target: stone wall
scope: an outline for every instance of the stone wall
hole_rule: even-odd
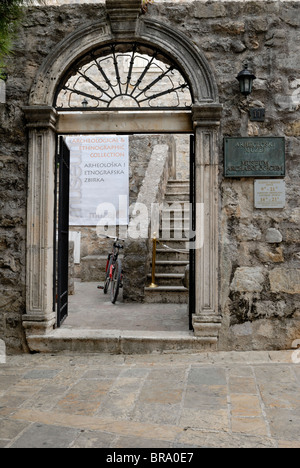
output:
[[[26,178],[27,174],[26,147],[25,133],[22,129],[23,125],[20,108],[11,104],[8,108],[0,103],[0,175],[1,179],[0,190],[0,336],[5,339],[9,349],[27,349],[22,328],[22,315],[25,311],[25,252],[26,230]],[[15,117],[22,124],[16,128],[14,124]]]
[[[7,69],[8,77],[6,85],[6,91],[5,102],[0,104],[0,175],[1,179],[0,192],[0,336],[5,339],[9,351],[27,350],[26,342],[22,322],[22,316],[25,312],[26,306],[26,209],[27,187],[27,136],[24,115],[22,108],[28,104],[29,95],[33,80],[42,62],[52,49],[64,36],[82,25],[82,20],[93,22],[95,15],[95,10],[83,7],[84,12],[79,12],[77,7],[68,6],[62,11],[58,8],[53,7],[45,8],[30,8],[24,18],[14,49],[14,54],[7,62]]]
[[[219,193],[221,202],[220,211],[219,249],[220,311],[223,318],[219,345],[219,349],[272,349],[289,347],[300,334],[300,211],[299,207],[300,185],[300,171],[298,162],[300,151],[300,42],[299,38],[300,2],[252,2],[196,2],[189,4],[164,5],[156,4],[149,6],[149,14],[174,25],[188,36],[203,50],[215,73],[221,102],[224,107],[221,129],[221,142],[225,136],[284,136],[286,140],[287,161],[286,166],[286,209],[254,209],[254,179],[224,179],[223,174],[223,144],[220,148]],[[235,78],[246,62],[256,75],[253,94],[245,100],[239,93]],[[251,122],[249,118],[249,107],[266,108],[266,122]]]
[[[174,146],[171,139],[166,145],[167,139],[164,144],[158,144],[154,146],[149,163],[134,209],[137,214],[140,213],[139,219],[140,223],[140,232],[145,231],[147,237],[142,237],[135,240],[133,235],[126,241],[125,245],[124,260],[123,264],[124,270],[124,288],[123,295],[125,301],[132,301],[143,302],[145,295],[145,286],[147,286],[147,276],[150,266],[150,258],[152,254],[152,246],[153,232],[150,232],[153,228],[151,220],[152,204],[162,204],[164,200],[167,184],[173,171],[174,151]],[[135,232],[136,228],[136,219],[133,224],[129,222],[129,231]],[[144,214],[139,211],[141,206],[148,211]]]
[[[220,172],[219,181],[220,214],[219,251],[220,311],[223,317],[220,345],[223,349],[281,348],[290,347],[292,340],[300,336],[300,211],[299,207],[300,99],[300,6],[299,2],[263,1],[227,2],[201,1],[190,2],[156,2],[149,6],[147,15],[178,30],[191,39],[196,46],[203,50],[217,81],[220,100],[224,107],[221,129],[221,143],[224,136],[282,136],[286,138],[287,158],[286,173],[287,199],[286,208],[279,210],[254,210],[253,197],[253,179],[224,179],[223,174],[223,146],[219,151]],[[16,42],[14,55],[7,63],[6,104],[0,104],[0,284],[0,336],[5,339],[9,349],[27,349],[20,319],[25,310],[26,201],[27,189],[27,148],[25,124],[22,106],[27,105],[31,86],[41,64],[59,41],[83,25],[92,24],[104,9],[103,5],[92,4],[70,5],[29,8]],[[235,77],[247,61],[257,77],[252,95],[246,100],[240,95]],[[249,122],[249,110],[250,106],[266,108],[266,122]]]
[[[201,4],[197,2],[189,6],[177,5],[168,6],[152,5],[149,10],[163,21],[169,21],[186,34],[203,50],[215,72],[217,78],[221,102],[224,107],[221,129],[221,142],[224,136],[286,136],[287,161],[286,174],[287,197],[285,209],[259,210],[254,208],[254,180],[246,178],[236,180],[223,178],[223,146],[220,147],[220,230],[219,234],[220,252],[220,304],[223,321],[219,346],[225,348],[252,349],[290,347],[291,341],[300,335],[300,278],[299,273],[300,261],[299,209],[300,179],[299,160],[300,144],[299,135],[300,79],[299,3],[263,2],[248,2],[242,5],[235,2]],[[239,94],[236,77],[246,60],[257,77],[252,95],[246,100]],[[266,122],[249,122],[249,107],[264,107],[266,111]]]
[[[189,135],[175,135],[176,149],[176,180],[189,180],[190,166],[189,162],[190,158],[190,143],[189,139],[190,139]]]

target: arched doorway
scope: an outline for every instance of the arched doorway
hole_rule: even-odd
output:
[[[86,58],[105,49],[117,46],[129,55],[129,65],[135,47],[157,53],[162,62],[169,66],[168,61],[180,71],[190,89],[193,102],[189,112],[166,112],[161,122],[173,133],[184,126],[195,133],[196,186],[193,194],[195,203],[202,206],[205,223],[198,228],[199,243],[195,255],[195,310],[193,321],[195,336],[216,344],[220,322],[218,307],[218,128],[222,109],[218,102],[215,79],[204,56],[187,37],[164,24],[136,16],[134,23],[123,21],[123,29],[118,21],[118,29],[110,10],[110,22],[105,18],[70,35],[58,44],[39,70],[30,95],[29,105],[24,109],[29,133],[29,155],[27,257],[27,292],[26,313],[23,321],[30,347],[31,338],[38,334],[45,334],[52,329],[57,319],[53,307],[53,264],[54,234],[53,230],[56,138],[57,133],[64,133],[67,126],[70,131],[83,126],[82,114],[65,116],[54,108],[60,91],[66,84],[73,68],[87,63]],[[109,111],[104,111],[100,117],[90,116],[89,127],[94,132],[105,132],[108,125],[111,131],[119,125],[118,118],[114,119]],[[151,119],[145,118],[148,131],[156,132],[158,119],[157,109],[150,109]],[[133,111],[126,119],[127,130],[135,131],[141,124]],[[109,100],[110,104],[128,98],[128,93],[120,93]],[[155,92],[149,102],[159,98]]]
[[[105,133],[117,133],[119,143],[127,137],[132,143],[139,134],[147,135],[150,147],[151,138],[150,134],[154,112],[157,128],[156,135],[170,133],[178,120],[179,114],[191,123],[191,110],[193,101],[187,77],[182,76],[177,66],[169,56],[152,46],[138,42],[125,42],[115,41],[96,47],[83,56],[79,57],[65,73],[56,91],[53,105],[60,117],[64,118],[65,133],[72,131],[67,126],[67,122],[75,124],[73,134],[68,141],[102,141],[111,141],[112,137],[100,136],[100,124],[97,129],[98,135],[92,133],[90,122],[91,118],[103,120],[103,112],[110,119]],[[110,204],[113,198],[121,196],[120,187],[99,177],[100,173],[105,176],[103,168],[108,161],[109,153],[101,152],[102,145],[98,143],[93,146],[99,153],[87,155],[88,146],[81,146],[85,151],[85,157],[79,145],[73,148],[77,155],[75,166],[71,165],[69,172],[78,174],[71,177],[71,229],[84,239],[93,237],[93,232],[99,232],[95,210],[85,219],[84,210],[77,206],[88,206],[83,194],[91,199],[97,197],[96,206],[105,201]],[[130,275],[125,274],[124,290],[127,300],[139,298],[146,300],[182,302],[187,299],[187,291],[180,283],[180,270],[177,281],[167,274],[172,275],[172,266],[165,263],[162,269],[167,271],[159,279],[163,284],[154,291],[145,289],[147,285],[147,276],[142,270],[137,273],[138,263],[146,267],[149,254],[149,241],[152,234],[149,222],[152,210],[150,200],[158,205],[162,198],[149,193],[147,203],[143,203],[143,209],[149,214],[143,218],[145,227],[140,235],[140,262],[125,261],[126,268]],[[69,217],[67,203],[59,203],[59,224],[64,228],[58,230],[58,266],[57,291],[57,326],[61,325],[68,315],[68,265],[67,261],[69,248],[66,221]],[[100,265],[101,256],[108,247],[100,246],[101,237],[98,236],[98,245],[93,251],[93,257],[84,257],[83,264],[76,268],[81,278],[81,269],[93,269],[99,282],[102,272],[95,264],[97,254]],[[59,175],[64,177],[60,185],[59,195],[66,200],[67,196],[64,189],[70,185],[68,171],[60,171],[71,164],[61,159]],[[191,317],[194,313],[194,270],[190,269],[190,329]],[[182,121],[178,126],[179,135],[172,137],[174,141],[184,141],[189,155],[188,139],[182,135],[188,130],[182,127]],[[174,178],[176,157],[173,149],[172,161],[168,161],[168,178]],[[136,239],[136,233],[131,219],[126,232],[120,236],[133,242],[130,234],[133,230]],[[136,243],[125,245],[125,258],[130,258],[130,250],[136,250]],[[168,214],[158,209],[160,218],[175,217],[174,210]],[[135,276],[139,276],[138,282],[140,285],[138,294],[130,291],[130,287],[137,288]],[[158,177],[158,163],[152,171],[152,183],[156,184],[154,174]],[[89,168],[94,167],[93,171],[86,171],[78,161],[83,159]],[[82,252],[93,248],[83,241]],[[79,173],[89,173],[89,178],[77,178]],[[195,265],[193,248],[190,253],[191,265]],[[172,122],[170,127],[164,122],[167,114]],[[163,187],[157,187],[157,192],[165,193],[164,180]],[[128,212],[130,207],[129,196],[125,196]],[[184,238],[188,241],[188,236],[181,239],[182,248],[186,248]],[[134,134],[128,138],[124,127]],[[102,324],[97,315],[96,323],[101,328]],[[130,159],[135,150],[131,143]],[[145,155],[140,162],[140,170],[144,163]],[[186,216],[189,209],[183,206]],[[161,230],[166,221],[161,220]],[[175,212],[183,219],[185,215]],[[188,328],[188,319],[183,329]],[[188,133],[193,132],[191,124]],[[181,269],[177,261],[177,271]],[[116,165],[121,159],[113,161]],[[151,178],[149,170],[146,177]],[[141,193],[138,199],[141,205]],[[118,202],[114,206],[118,211]],[[62,158],[65,151],[60,151]],[[105,184],[107,191],[102,191]],[[192,185],[190,192],[195,192]],[[132,185],[132,169],[130,181]],[[187,254],[183,251],[182,258]],[[114,144],[110,148],[114,151]],[[131,211],[135,211],[134,204]],[[187,224],[186,220],[180,224]],[[93,179],[92,174],[98,177]]]

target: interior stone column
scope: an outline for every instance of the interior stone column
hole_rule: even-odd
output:
[[[53,310],[53,249],[54,201],[55,147],[56,143],[55,128],[57,118],[55,110],[51,107],[34,106],[24,108],[29,133],[28,148],[28,189],[27,212],[27,250],[26,273],[26,313],[23,317],[23,324],[27,335],[32,335],[44,333],[52,329],[56,321],[56,316]]]
[[[195,313],[193,317],[193,324],[195,336],[201,337],[212,343],[217,343],[221,320],[218,307],[218,211],[219,199],[218,180],[219,152],[218,137],[222,106],[218,104],[193,105],[193,121],[195,133],[196,188],[196,202],[198,206],[198,214],[196,223],[197,237],[196,262],[196,296]]]

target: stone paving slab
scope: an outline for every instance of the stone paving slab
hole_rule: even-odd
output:
[[[156,331],[158,330],[166,332],[173,331],[177,332],[184,331],[188,332],[189,328],[189,324],[187,304],[145,304],[131,302],[127,303],[123,302],[121,289],[117,305],[113,305],[110,301],[109,296],[102,294],[104,293],[96,288],[100,283],[90,282],[81,282],[75,281],[75,294],[69,297],[69,315],[61,329],[82,329],[84,323],[84,328],[92,330],[98,329],[105,330],[145,331]]]
[[[292,351],[279,352],[244,352],[184,354],[136,355],[131,356],[103,354],[91,355],[70,354],[66,355],[25,355],[8,357],[6,365],[0,365],[0,448],[200,448],[204,447],[247,448],[300,448],[300,365],[292,362]]]

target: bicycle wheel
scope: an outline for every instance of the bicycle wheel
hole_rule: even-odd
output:
[[[121,282],[122,270],[122,266],[121,261],[119,258],[115,264],[115,266],[113,274],[111,290],[111,301],[114,305],[116,303],[118,296]]]
[[[107,269],[105,282],[104,287],[104,294],[107,294],[108,292],[111,280],[110,275],[111,266],[113,262],[113,256],[111,256],[109,261]]]

